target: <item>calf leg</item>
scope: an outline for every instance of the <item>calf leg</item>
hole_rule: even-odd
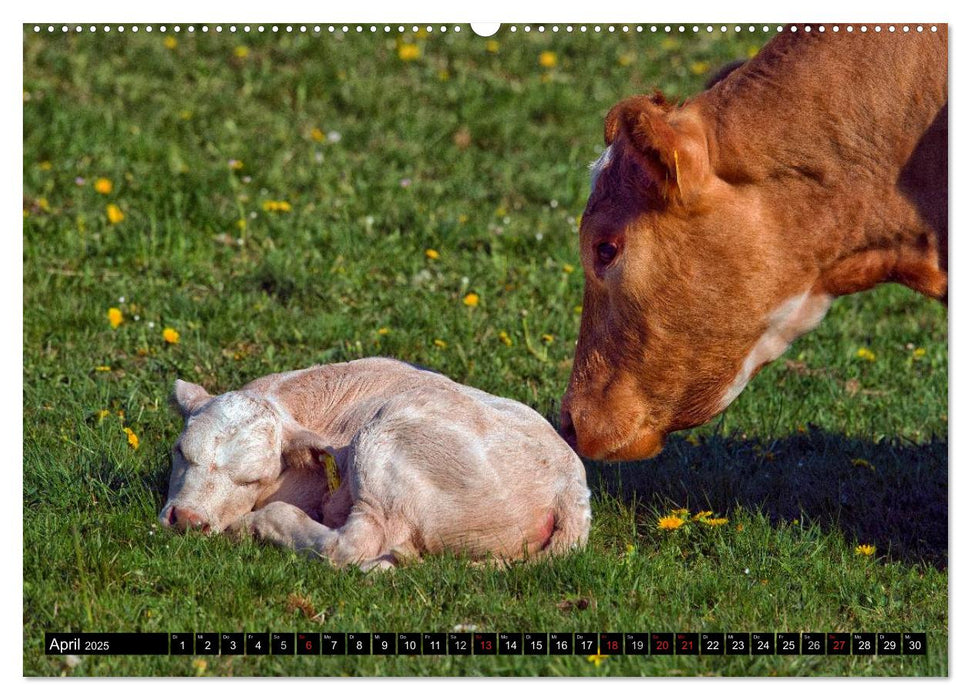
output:
[[[230,527],[230,531],[251,534],[280,546],[319,556],[325,556],[325,552],[333,547],[338,532],[315,521],[299,508],[291,504],[283,502],[273,502],[258,510],[248,513]]]
[[[385,548],[385,535],[384,520],[355,506],[351,512],[346,522],[336,533],[337,537],[325,553],[337,567],[349,564],[359,565],[365,571],[390,568],[394,563],[394,558]]]
[[[335,530],[315,521],[294,505],[282,502],[273,502],[261,509],[247,514],[231,526],[230,531],[250,533],[274,544],[328,559],[334,566],[341,567],[351,564],[358,565],[364,571],[388,569],[394,567],[394,558],[390,553],[383,551],[385,539],[383,521],[359,509],[353,509],[344,526]]]

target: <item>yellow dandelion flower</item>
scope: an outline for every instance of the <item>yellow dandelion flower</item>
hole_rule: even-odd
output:
[[[443,69],[438,72],[438,79],[443,82],[449,81],[450,76],[449,71]]]
[[[286,201],[267,200],[262,203],[262,208],[267,212],[288,212],[292,210],[292,207],[290,203]]]
[[[458,223],[462,224],[466,223],[469,219],[468,215],[464,214],[460,214],[458,218]]]
[[[661,48],[666,51],[669,51],[678,48],[680,42],[673,36],[668,35],[661,42]]]
[[[241,230],[241,231],[245,231],[248,225],[246,219],[239,219],[236,223],[237,228]]]
[[[192,667],[195,669],[197,677],[203,675],[207,669],[208,665],[206,660],[197,658],[192,661]]]
[[[635,54],[629,52],[625,53],[618,57],[618,64],[623,67],[631,65],[635,60]]]
[[[427,259],[433,260],[437,260],[440,258],[440,254],[435,250],[430,248],[425,250],[425,255]]]
[[[418,45],[409,43],[403,43],[398,48],[398,56],[401,61],[412,61],[418,59],[420,56],[420,49]]]
[[[474,293],[469,293],[463,298],[463,302],[466,306],[475,308],[479,302],[479,296]]]
[[[499,52],[500,45],[498,41],[491,39],[486,42],[485,48],[487,52],[495,54]]]
[[[601,654],[598,650],[598,653],[591,655],[587,657],[588,662],[593,663],[597,667],[608,658],[608,655]]]
[[[569,264],[564,264],[562,268],[563,272],[567,273],[568,274],[573,273],[575,269],[573,265]]]
[[[740,532],[744,530],[744,525],[740,523],[741,524],[736,525],[736,531]]]
[[[247,58],[250,52],[249,48],[241,45],[234,48],[234,55],[238,58],[243,59]]]
[[[113,225],[117,224],[124,220],[125,216],[121,209],[116,204],[109,204],[106,208],[106,214],[109,222]]]
[[[682,518],[674,516],[666,516],[658,519],[658,528],[664,530],[674,530],[680,528],[685,522]]]
[[[705,510],[706,511],[701,511],[694,515],[692,519],[696,521],[700,520],[704,520],[708,518],[713,515],[713,511]]]
[[[122,323],[124,319],[122,311],[118,308],[112,307],[107,310],[107,317],[112,328],[116,328]]]
[[[164,39],[163,43],[166,48],[171,50],[176,48],[178,44],[177,40],[172,36],[168,36]]]
[[[573,310],[575,314],[582,314],[583,309],[582,305],[576,305]]]
[[[164,341],[169,344],[176,344],[180,342],[180,333],[171,327],[168,327],[163,330],[162,336]]]
[[[111,371],[111,367],[106,365],[99,365],[94,368],[96,372],[102,372],[102,373]]]
[[[128,427],[124,427],[123,429],[127,436],[128,443],[132,448],[133,450],[137,450],[139,447],[139,439],[132,429]]]
[[[390,332],[389,328],[385,327],[382,327],[377,330],[377,334],[380,335],[388,335]]]
[[[550,334],[543,334],[541,337],[542,342],[547,343],[545,344],[550,344],[554,342],[554,336]]]
[[[695,61],[691,63],[690,68],[691,72],[696,75],[701,75],[705,73],[709,70],[709,63],[705,61]]]
[[[231,170],[238,171],[244,168],[244,165],[243,161],[233,158],[228,161],[228,164]]]
[[[539,64],[545,68],[552,68],[556,66],[557,62],[557,57],[555,53],[551,51],[542,51],[539,56]]]
[[[875,353],[869,349],[861,347],[857,350],[856,355],[860,359],[871,362],[875,361],[876,357]]]
[[[702,521],[708,525],[715,527],[726,525],[730,521],[726,518],[708,518]],[[741,526],[739,526],[738,530],[741,530]]]
[[[325,134],[320,128],[314,127],[310,133],[310,138],[317,142],[322,142],[325,138]]]
[[[511,338],[505,330],[498,332],[498,338],[504,345],[508,346],[512,346],[513,342]]]
[[[747,54],[748,58],[752,58],[756,55],[757,55],[759,51],[759,47],[757,46],[750,46],[747,50]]]
[[[179,117],[183,120],[187,120],[191,119],[193,115],[192,110],[184,109],[179,112]]]
[[[913,350],[912,356],[914,360],[918,360],[926,356],[926,348],[918,347]]]
[[[98,418],[99,422],[103,420],[111,414],[110,410],[106,409],[101,409],[96,414]]]
[[[876,547],[874,545],[866,544],[862,544],[855,547],[855,552],[857,555],[869,557],[874,555],[876,551]]]
[[[434,346],[440,349],[443,349],[447,347],[447,343],[443,340],[439,339],[434,339],[433,342]]]
[[[111,180],[106,178],[98,178],[93,185],[94,188],[97,193],[106,195],[112,192],[113,188],[113,184]]]

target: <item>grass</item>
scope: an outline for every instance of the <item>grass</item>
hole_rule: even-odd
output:
[[[270,546],[161,532],[154,523],[167,487],[168,450],[182,426],[166,402],[176,376],[222,391],[269,372],[374,355],[392,356],[440,370],[457,380],[524,402],[553,419],[569,375],[582,289],[575,225],[588,191],[587,164],[597,158],[604,112],[620,98],[658,86],[672,97],[691,95],[720,64],[758,49],[761,36],[501,33],[490,42],[463,30],[460,34],[181,35],[169,46],[159,33],[37,35],[24,29],[24,673],[28,675],[947,675],[947,310],[900,287],[837,300],[822,326],[758,376],[729,410],[712,424],[674,437],[657,460],[627,465],[587,464],[595,499],[590,547],[555,561],[497,569],[440,556],[382,577],[332,569]],[[179,657],[84,657],[77,667],[40,653],[44,631],[450,631],[459,624],[495,631],[927,631],[929,654],[922,657],[612,657],[598,666],[583,657],[209,658],[205,667]],[[675,507],[729,518],[720,528],[693,521],[672,532],[658,529],[657,520]],[[113,330],[106,315],[113,306],[125,319]],[[877,546],[872,558],[853,553],[863,543]],[[106,208],[113,203],[125,218],[111,224]],[[164,328],[179,331],[178,344],[163,340]],[[100,177],[112,182],[107,195],[93,187]],[[553,52],[555,66],[540,66],[543,51]]]

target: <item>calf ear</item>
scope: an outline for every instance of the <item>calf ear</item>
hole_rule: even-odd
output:
[[[314,432],[303,428],[287,429],[283,435],[282,456],[287,468],[313,468],[319,466],[328,452],[329,446],[324,442],[323,438]]]
[[[660,93],[629,98],[612,107],[605,120],[604,129],[605,142],[610,145],[619,140],[625,141],[631,153],[647,173],[650,187],[665,200],[676,198],[686,200],[698,189],[709,168],[706,142],[701,128],[685,120],[679,123],[673,120],[676,110],[669,106]]]
[[[178,379],[175,382],[172,398],[175,405],[185,418],[212,397],[202,386]]]

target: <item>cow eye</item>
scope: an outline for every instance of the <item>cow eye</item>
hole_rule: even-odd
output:
[[[609,241],[603,241],[596,246],[596,253],[598,261],[603,265],[607,265],[613,261],[618,252],[618,247],[616,243]]]

